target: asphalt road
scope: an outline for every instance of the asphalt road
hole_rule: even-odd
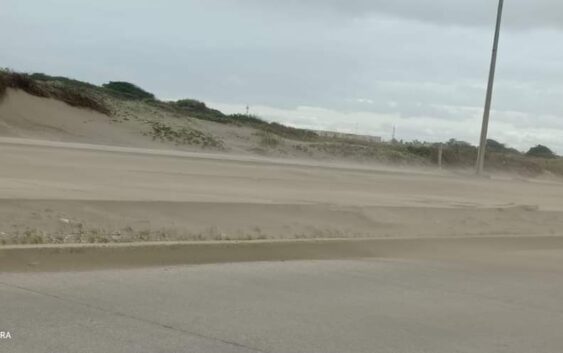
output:
[[[514,251],[489,258],[467,256],[455,260],[375,259],[332,261],[263,262],[87,272],[0,274],[0,331],[9,331],[13,339],[0,341],[0,352],[18,353],[113,352],[324,352],[425,352],[434,353],[473,352],[550,353],[563,351],[563,253],[559,250]]]

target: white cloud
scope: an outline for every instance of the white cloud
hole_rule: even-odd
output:
[[[352,101],[363,104],[374,104],[374,100],[367,98],[357,98]]]
[[[293,0],[283,1],[261,0],[170,0],[165,3],[146,0],[48,0],[1,0],[7,11],[0,12],[0,66],[26,71],[38,71],[100,83],[115,80],[131,81],[161,97],[192,98],[231,105],[263,107],[262,115],[296,125],[354,131],[359,128],[388,137],[394,124],[402,138],[437,140],[453,137],[475,142],[478,135],[489,63],[496,0]],[[492,136],[519,147],[540,143],[554,146],[562,153],[563,129],[563,47],[557,44],[563,35],[563,2],[559,0],[507,0],[493,105]]]
[[[299,14],[306,16],[314,14],[353,18],[364,17],[376,14],[384,14],[407,19],[438,24],[470,26],[484,26],[493,23],[496,13],[498,0],[402,0],[312,0],[286,0],[282,2],[274,0],[237,0],[238,4],[265,8],[270,11],[285,12],[295,15]],[[563,23],[563,3],[559,0],[506,0],[505,5],[505,27],[521,29],[544,27],[561,27]]]

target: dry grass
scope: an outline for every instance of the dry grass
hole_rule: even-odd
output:
[[[314,131],[295,128],[272,122],[265,121],[256,116],[239,114],[228,115],[209,107],[204,103],[191,99],[186,99],[173,102],[160,101],[151,94],[136,86],[125,82],[113,82],[102,87],[68,78],[36,74],[31,75],[0,69],[0,101],[9,88],[22,90],[34,96],[53,98],[64,102],[71,106],[90,109],[108,115],[118,114],[120,104],[128,100],[134,99],[151,113],[154,119],[150,131],[145,133],[154,139],[174,143],[178,145],[191,145],[221,150],[229,149],[222,140],[206,132],[189,127],[176,127],[167,125],[164,121],[158,121],[159,117],[172,116],[179,119],[187,117],[230,125],[235,129],[239,127],[248,127],[256,130],[257,144],[248,150],[263,154],[269,149],[275,149],[281,153],[286,151],[284,142],[301,142],[290,147],[295,152],[310,156],[317,155],[364,161],[375,161],[407,165],[433,165],[437,163],[439,145],[414,142],[410,143],[377,143],[350,138],[330,138],[318,136]],[[492,171],[508,171],[527,176],[536,176],[546,172],[563,176],[563,159],[552,156],[548,158],[536,157],[519,152],[493,140],[488,140],[486,168]],[[474,165],[478,149],[466,142],[453,140],[443,144],[443,164],[445,168],[470,168]],[[127,106],[125,115],[129,114],[131,107]]]
[[[196,129],[183,127],[179,128],[175,128],[166,124],[159,122],[150,122],[152,130],[145,134],[151,136],[155,140],[159,140],[165,142],[172,142],[178,145],[195,145],[200,147],[221,150],[225,150],[224,143],[220,140],[209,134]]]
[[[262,131],[256,134],[259,136],[259,142],[260,146],[267,148],[275,148],[282,144],[282,140],[276,135],[272,133],[266,131]]]
[[[0,71],[0,95],[3,96],[5,95],[8,88],[20,89],[32,95],[42,97],[49,97],[47,90],[42,87],[39,83],[29,77],[29,75],[5,70]]]
[[[84,108],[96,111],[106,115],[111,115],[110,109],[104,104],[102,100],[95,98],[84,91],[77,90],[63,85],[55,85],[33,79],[30,75],[6,70],[0,70],[0,99],[6,95],[8,88],[17,89],[38,97],[49,98],[53,98],[64,102],[71,106],[75,107]]]

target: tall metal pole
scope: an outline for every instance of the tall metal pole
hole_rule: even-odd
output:
[[[494,83],[496,67],[497,56],[499,41],[503,10],[504,0],[499,0],[497,19],[494,40],[491,63],[485,104],[482,126],[480,141],[476,166],[476,172],[479,176],[483,172],[486,149],[488,128]]]

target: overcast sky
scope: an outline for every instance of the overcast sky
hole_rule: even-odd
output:
[[[124,80],[136,83],[163,99],[196,98],[227,112],[243,112],[246,105],[264,118],[302,127],[374,134],[389,138],[395,125],[399,139],[441,141],[454,137],[474,143],[478,140],[497,4],[496,0],[164,0],[0,0],[0,66],[19,70],[68,76],[100,84],[112,80]],[[540,142],[563,154],[563,0],[506,0],[490,136],[522,150]]]

